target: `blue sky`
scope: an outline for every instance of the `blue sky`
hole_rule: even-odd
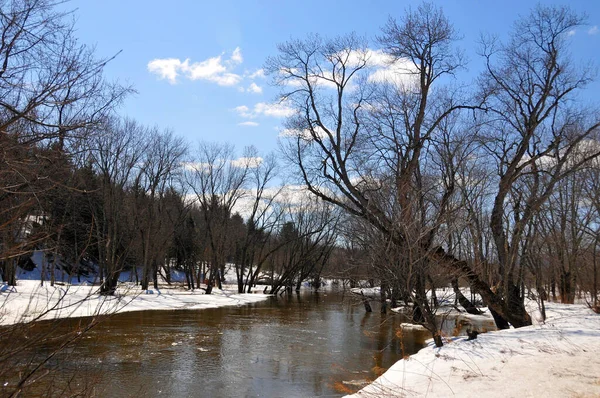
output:
[[[75,12],[77,35],[84,44],[95,45],[98,56],[106,57],[122,51],[107,67],[106,76],[110,79],[132,84],[138,92],[124,103],[121,113],[146,124],[172,129],[175,133],[186,138],[192,147],[200,140],[234,143],[239,152],[247,145],[254,145],[263,153],[277,150],[277,139],[285,110],[273,106],[278,90],[269,85],[269,79],[256,74],[268,56],[276,54],[276,44],[292,38],[302,38],[313,32],[327,37],[353,32],[373,40],[390,15],[398,19],[408,6],[416,7],[421,2],[412,0],[396,1],[233,1],[223,0],[216,2],[183,0],[162,1],[120,0],[74,0],[65,5]],[[517,17],[527,14],[537,1],[446,0],[437,2],[464,38],[459,43],[470,59],[467,79],[474,78],[483,63],[474,51],[481,32],[505,35]],[[580,28],[571,36],[571,51],[575,60],[590,60],[600,66],[600,0],[545,2],[541,4],[569,4],[575,11],[588,14],[588,25]],[[594,83],[587,94],[592,99],[600,90],[600,83]]]

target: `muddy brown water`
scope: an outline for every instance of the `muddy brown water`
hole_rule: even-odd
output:
[[[408,321],[403,314],[380,314],[375,303],[372,313],[366,313],[354,295],[341,292],[306,293],[269,299],[263,302],[241,306],[199,310],[149,311],[124,313],[112,316],[89,331],[70,349],[52,358],[46,366],[50,373],[36,383],[38,387],[28,393],[44,395],[44,383],[70,380],[73,391],[89,383],[98,397],[289,397],[340,396],[357,390],[405,355],[409,355],[423,348],[427,333],[416,331],[399,334],[400,324]],[[37,355],[45,355],[55,348],[57,343],[49,343],[36,349]],[[69,330],[81,320],[67,320],[58,329]]]

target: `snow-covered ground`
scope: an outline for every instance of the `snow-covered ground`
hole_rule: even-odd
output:
[[[149,310],[198,309],[235,305],[241,305],[265,300],[269,295],[257,294],[238,294],[233,290],[224,290],[214,289],[212,295],[205,295],[200,289],[193,292],[178,288],[163,288],[159,290],[152,289],[147,292],[142,292],[139,287],[128,283],[120,284],[114,297],[107,297],[97,294],[98,286],[84,284],[78,285],[56,285],[52,287],[47,283],[40,287],[40,280],[19,280],[16,287],[10,287],[6,285],[0,285],[0,325],[7,325],[35,320],[74,317],[92,316],[119,312]],[[237,289],[237,285],[230,288]]]
[[[142,290],[132,282],[135,278],[130,270],[121,273],[117,290],[114,296],[102,296],[98,294],[99,284],[94,265],[88,266],[88,275],[70,278],[62,269],[62,262],[58,261],[54,271],[57,283],[52,287],[49,282],[40,283],[40,279],[49,280],[52,268],[45,253],[41,251],[35,251],[31,258],[33,265],[32,269],[27,270],[17,267],[17,287],[0,284],[0,325],[9,325],[17,323],[61,318],[94,316],[133,311],[153,310],[200,309],[253,303],[267,299],[268,295],[258,294],[237,294],[237,284],[224,285],[224,290],[214,289],[211,295],[205,295],[203,290],[188,291],[181,287],[185,278],[184,272],[173,270],[171,274],[172,281],[179,282],[171,285],[160,279],[159,289]]]
[[[584,305],[565,305],[548,302],[546,309],[548,318],[542,325],[535,314],[536,324],[529,327],[480,334],[476,340],[469,341],[464,337],[452,338],[440,349],[431,344],[411,357],[399,361],[374,382],[351,397],[452,397],[600,397],[600,315],[594,313]]]

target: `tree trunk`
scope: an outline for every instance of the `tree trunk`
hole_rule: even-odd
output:
[[[458,282],[458,278],[452,278],[452,285],[456,298],[462,307],[470,314],[476,315],[480,315],[483,313],[479,309],[472,304],[462,293],[459,288]]]
[[[149,271],[147,266],[144,266],[142,270],[141,289],[144,290],[148,290],[149,286],[149,274],[148,276]]]
[[[157,290],[159,289],[158,282],[158,265],[155,263],[157,262],[153,262],[152,268],[153,276],[153,284],[155,289]]]
[[[387,294],[386,296],[387,285],[384,283],[382,283],[380,289],[380,313],[384,315],[387,311]]]
[[[3,261],[3,280],[10,286],[16,286],[16,260],[12,259],[8,259],[8,260]]]
[[[367,313],[371,313],[372,312],[372,308],[368,300],[365,296],[363,292],[361,290],[361,299],[364,306],[365,310]]]
[[[429,281],[431,288],[431,292],[432,304],[433,308],[437,308],[439,306],[438,303],[434,282],[430,275],[428,275],[427,278],[428,282]]]
[[[519,287],[517,286],[507,289],[508,297],[504,298],[491,290],[490,286],[479,277],[477,273],[473,271],[465,261],[458,260],[444,252],[443,248],[439,248],[435,254],[437,258],[454,272],[458,272],[467,279],[471,288],[481,295],[484,302],[488,307],[494,318],[498,329],[507,329],[511,325],[516,328],[532,325],[531,318],[524,308],[524,304],[522,299],[519,295]]]
[[[107,275],[105,279],[100,288],[100,294],[103,295],[112,295],[115,293],[118,282],[119,276],[120,276],[120,272],[114,272],[113,274],[109,275]]]
[[[560,278],[560,291],[561,303],[566,304],[574,304],[575,293],[573,283],[573,279],[572,275],[570,271],[562,271]]]

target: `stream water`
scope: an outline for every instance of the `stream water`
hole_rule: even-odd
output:
[[[70,376],[74,387],[86,382],[91,383],[98,397],[291,397],[340,396],[354,391],[375,378],[403,356],[417,352],[429,336],[424,332],[414,331],[397,336],[401,323],[408,320],[401,314],[380,314],[375,304],[373,313],[367,313],[354,295],[337,292],[306,293],[285,296],[246,306],[190,311],[185,310],[132,312],[112,316],[88,332],[70,349],[53,358],[47,365],[52,371],[46,378],[53,381]],[[36,349],[43,356],[56,347],[48,345]],[[78,320],[68,320],[61,328],[71,327]]]

